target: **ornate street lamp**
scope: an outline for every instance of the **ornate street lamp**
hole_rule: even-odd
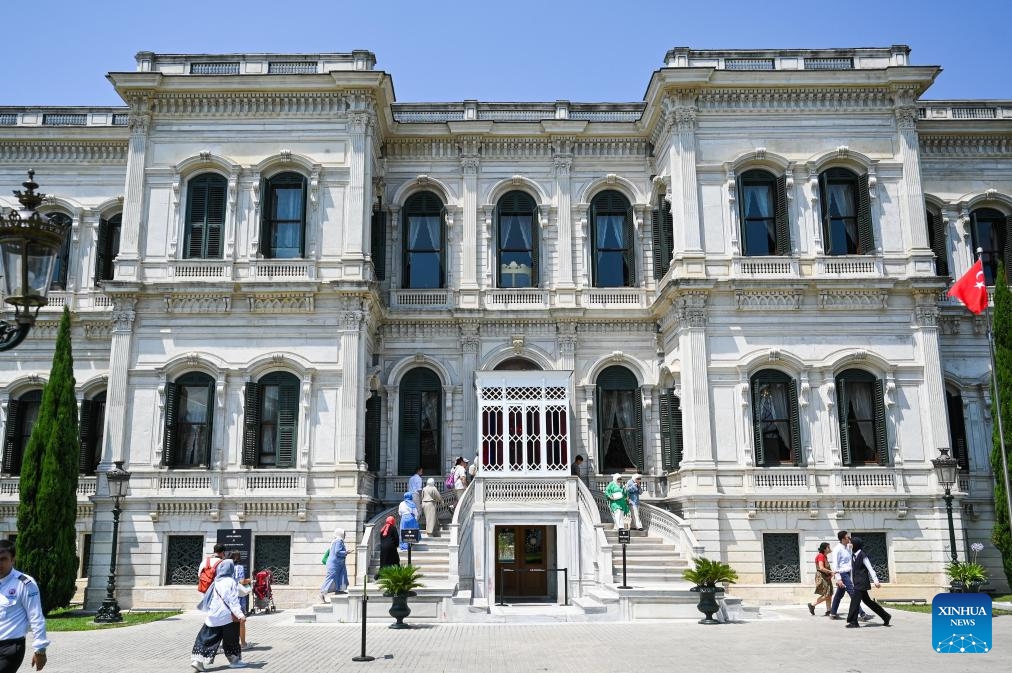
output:
[[[48,303],[47,295],[55,268],[55,260],[61,249],[69,227],[43,217],[36,209],[47,195],[35,192],[39,185],[34,182],[34,170],[29,170],[24,192],[13,190],[21,205],[21,209],[14,209],[5,217],[0,217],[0,257],[3,267],[4,301],[15,307],[14,323],[0,320],[0,351],[12,349],[23,341],[34,323],[40,308]]]
[[[110,495],[114,497],[113,520],[113,529],[111,549],[110,571],[107,586],[107,595],[97,613],[94,622],[103,623],[121,622],[122,618],[117,600],[115,596],[115,581],[116,563],[118,548],[118,528],[121,511],[120,504],[120,499],[126,496],[131,473],[123,469],[123,461],[114,461],[114,468],[105,473]]]
[[[956,547],[956,541],[953,522],[951,487],[957,482],[958,461],[949,455],[949,448],[940,448],[940,457],[931,461],[934,467],[939,484],[944,488],[944,499],[946,504],[950,541],[951,558],[952,562],[958,562]]]

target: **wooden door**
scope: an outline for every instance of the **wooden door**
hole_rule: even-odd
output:
[[[549,545],[546,526],[497,526],[495,530],[497,599],[504,602],[526,599],[549,599],[548,592]]]

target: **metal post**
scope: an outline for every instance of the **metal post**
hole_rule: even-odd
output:
[[[627,545],[622,543],[622,571],[623,583],[617,588],[622,589],[631,589],[632,587],[628,585],[627,580],[627,574],[626,551]]]
[[[407,560],[408,565],[412,565],[412,546],[413,546],[411,542],[407,542],[407,548],[408,546],[407,553],[408,551]]]
[[[568,567],[562,569],[564,576],[564,605],[568,606]]]
[[[951,558],[953,563],[957,563],[958,559],[956,547],[956,540],[954,528],[952,504],[953,498],[949,486],[945,490],[944,500],[946,504],[950,541]]]
[[[366,655],[366,640],[367,612],[368,596],[367,592],[368,572],[363,576],[363,593],[361,606],[362,610],[361,648],[361,655],[352,658],[352,661],[361,662],[373,661],[374,657]]]
[[[498,572],[498,582],[496,588],[498,595],[498,601],[495,605],[501,606],[505,606],[504,598],[503,571],[503,567],[499,567]]]
[[[113,519],[113,528],[111,550],[110,570],[107,585],[107,594],[95,617],[95,622],[102,623],[115,623],[124,621],[115,595],[116,586],[115,581],[119,520],[121,512],[119,496],[114,498]]]

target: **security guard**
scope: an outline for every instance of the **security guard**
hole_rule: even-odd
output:
[[[14,569],[15,544],[7,539],[1,539],[0,544],[0,673],[15,673],[22,663],[26,652],[26,642],[25,637],[30,625],[34,635],[32,666],[40,672],[46,664],[46,648],[49,644],[39,588],[34,579]]]

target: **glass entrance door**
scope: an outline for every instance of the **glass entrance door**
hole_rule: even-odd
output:
[[[514,602],[526,600],[549,600],[554,597],[549,593],[551,585],[554,594],[556,582],[548,580],[549,556],[552,551],[547,526],[496,526],[495,531],[496,553],[496,580],[497,602]]]

